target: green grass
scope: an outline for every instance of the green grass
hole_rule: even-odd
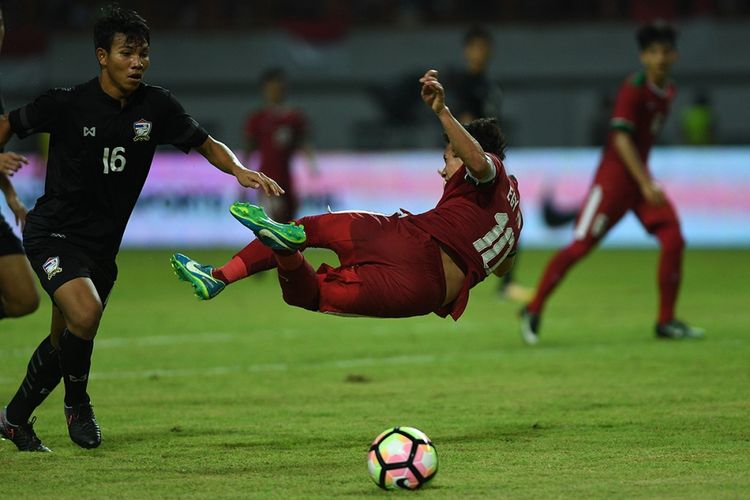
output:
[[[688,251],[679,316],[709,330],[705,341],[667,342],[653,339],[656,251],[600,251],[577,267],[552,299],[544,317],[542,342],[532,349],[521,344],[515,314],[518,306],[497,300],[494,282],[474,289],[468,310],[458,323],[435,316],[398,320],[329,317],[283,305],[274,274],[237,283],[212,302],[200,303],[170,274],[167,251],[125,252],[118,259],[121,271],[97,339],[90,390],[105,439],[100,449],[86,451],[67,440],[59,388],[37,412],[36,430],[55,454],[21,454],[9,442],[0,442],[0,485],[4,497],[105,498],[385,496],[366,476],[365,454],[371,440],[386,427],[411,424],[431,436],[440,455],[440,471],[433,483],[415,494],[421,497],[476,498],[622,497],[739,498],[750,492],[750,336],[750,296],[748,251]],[[30,354],[49,327],[49,303],[31,317],[0,322],[0,400],[8,400],[18,386]],[[533,285],[550,253],[528,251],[521,256],[519,279]],[[231,253],[196,251],[190,255],[219,264]]]

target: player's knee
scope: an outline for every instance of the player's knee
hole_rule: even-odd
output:
[[[89,306],[91,307],[83,307],[66,317],[67,328],[75,333],[75,335],[85,340],[93,340],[96,335],[102,314],[101,307]]]
[[[577,240],[567,247],[565,251],[568,255],[568,257],[574,261],[576,261],[586,256],[594,247],[596,244],[587,240]]]
[[[290,290],[282,289],[282,296],[284,301],[289,305],[302,308],[313,311],[317,311],[319,307],[319,301],[317,295],[313,297],[308,294],[304,295]]]
[[[10,297],[4,297],[5,301],[4,307],[7,317],[21,317],[35,312],[38,308],[40,303],[40,299],[38,293],[33,289],[32,291],[18,296]]]

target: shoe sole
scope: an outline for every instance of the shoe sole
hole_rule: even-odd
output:
[[[178,260],[173,255],[170,259],[171,266],[175,274],[179,280],[189,283],[193,287],[195,296],[200,300],[208,300],[210,299],[207,287],[205,285],[202,281],[194,277],[186,267]]]
[[[258,238],[265,244],[273,249],[294,251],[300,248],[306,241],[306,237],[303,226],[294,226],[300,229],[302,234],[295,238],[291,238],[283,233],[291,226],[288,224],[282,224],[272,220],[260,209],[260,216],[257,218],[252,215],[247,213],[247,209],[242,205],[235,203],[230,208],[230,213],[243,225],[255,233]]]

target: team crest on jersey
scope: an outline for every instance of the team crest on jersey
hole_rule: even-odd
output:
[[[152,127],[152,123],[144,119],[141,119],[133,123],[133,127],[135,134],[133,140],[134,142],[139,141],[146,141],[150,140],[150,134]]]
[[[52,279],[52,277],[59,273],[63,270],[60,266],[60,258],[57,256],[53,257],[49,257],[46,261],[42,266],[48,277],[48,281]]]

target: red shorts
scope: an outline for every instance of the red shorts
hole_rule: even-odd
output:
[[[445,280],[439,246],[433,238],[406,219],[363,212],[341,212],[301,218],[299,222],[304,225],[308,237],[307,246],[333,250],[339,256],[340,266],[335,268],[323,263],[317,271],[320,294],[319,310],[323,312],[378,317],[405,317],[429,314],[440,308],[445,297]]]
[[[579,240],[587,240],[593,243],[600,241],[611,228],[615,226],[628,211],[632,210],[643,226],[651,234],[655,233],[661,226],[679,224],[678,215],[671,201],[667,198],[665,204],[658,206],[650,204],[644,199],[636,183],[631,179],[620,176],[612,176],[600,170],[597,174],[587,196],[585,203],[579,212],[574,231],[574,239]]]

